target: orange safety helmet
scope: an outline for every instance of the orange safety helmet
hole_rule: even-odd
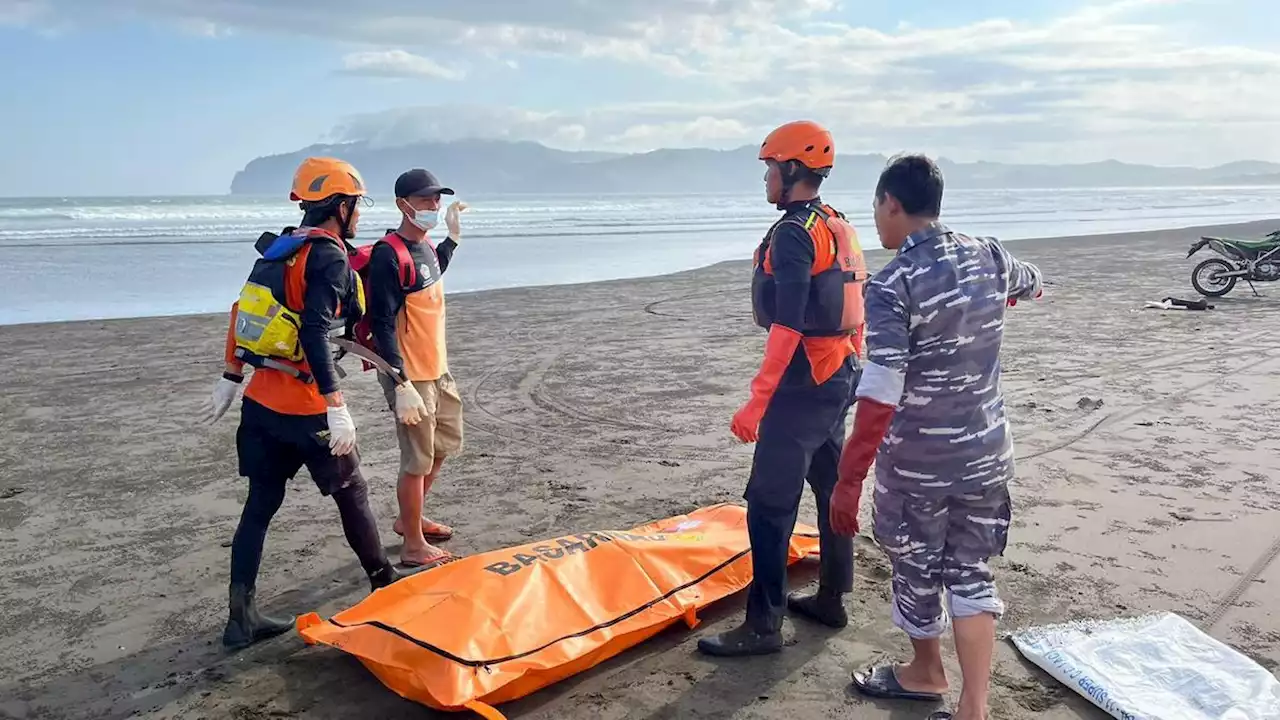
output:
[[[794,121],[780,126],[771,132],[762,143],[759,155],[759,160],[771,160],[781,163],[794,160],[820,176],[826,177],[834,164],[835,148],[831,132],[813,121]]]
[[[332,157],[308,157],[299,166],[294,177],[290,198],[293,201],[317,202],[335,195],[343,195],[359,197],[366,195],[366,188],[360,173],[347,162]]]

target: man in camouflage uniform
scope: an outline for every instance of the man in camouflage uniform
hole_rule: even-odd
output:
[[[893,159],[880,176],[875,199],[875,219],[882,245],[898,254],[868,282],[866,298],[867,360],[858,388],[854,429],[842,452],[839,481],[830,506],[834,530],[850,536],[858,531],[857,516],[863,481],[875,459],[874,535],[894,565],[892,621],[911,637],[915,658],[907,665],[886,665],[853,674],[856,687],[870,696],[939,702],[948,688],[940,653],[940,637],[948,625],[941,591],[946,588],[964,684],[956,713],[936,712],[933,719],[985,720],[995,623],[1004,609],[986,560],[1004,552],[1010,520],[1008,485],[1014,474],[1013,450],[1001,394],[999,355],[1007,306],[1041,294],[1041,274],[1035,266],[1018,261],[993,238],[972,238],[939,223],[943,184],[937,165],[923,156],[904,156]]]

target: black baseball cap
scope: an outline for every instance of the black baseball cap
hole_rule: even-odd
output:
[[[417,196],[426,196],[438,193],[445,195],[455,195],[454,189],[442,186],[436,177],[430,172],[424,169],[418,168],[403,172],[398,178],[395,184],[395,194],[397,198],[407,198]]]

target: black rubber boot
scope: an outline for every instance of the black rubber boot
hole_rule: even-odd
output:
[[[398,571],[394,565],[389,562],[377,571],[368,574],[371,586],[371,592],[390,585],[408,576]]]
[[[761,633],[745,624],[736,628],[724,633],[699,639],[697,648],[704,654],[721,657],[735,657],[761,655],[776,653],[782,649],[783,643],[781,632]]]
[[[820,587],[816,592],[811,594],[793,593],[788,596],[787,601],[788,608],[797,613],[817,622],[832,628],[841,629],[848,625],[848,614],[843,602],[843,594],[825,589]]]
[[[258,612],[255,600],[255,589],[249,585],[230,585],[229,619],[223,634],[222,643],[227,649],[236,650],[246,647],[256,642],[285,633],[294,627],[295,618],[291,616],[287,619],[264,616]]]

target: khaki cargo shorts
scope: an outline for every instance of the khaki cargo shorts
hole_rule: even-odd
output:
[[[395,424],[400,451],[400,474],[425,475],[430,473],[436,457],[455,456],[463,450],[463,412],[462,401],[453,377],[447,373],[436,381],[414,381],[413,384],[421,396],[427,409],[426,417],[416,426],[408,426],[396,420]],[[379,380],[394,418],[395,404],[395,383],[380,372]]]

